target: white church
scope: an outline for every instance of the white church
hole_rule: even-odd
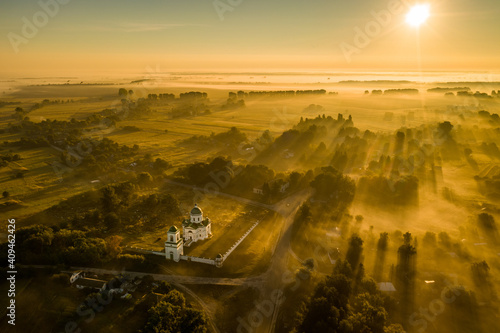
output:
[[[200,240],[204,240],[212,237],[211,226],[211,222],[209,218],[203,218],[203,211],[195,204],[194,208],[191,210],[189,219],[185,219],[182,223],[182,228],[183,238],[181,238],[180,231],[177,227],[173,226],[167,231],[167,240],[165,243],[165,252],[166,258],[178,262],[183,252],[184,242],[186,242],[186,246],[189,246],[192,242],[196,242]]]
[[[185,219],[182,224],[184,241],[189,242],[195,242],[199,240],[204,240],[209,238],[212,236],[211,227],[211,222],[208,217],[204,219],[202,210],[195,204],[194,208],[191,210],[189,219]]]

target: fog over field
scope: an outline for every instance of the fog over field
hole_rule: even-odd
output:
[[[423,79],[414,74],[350,73],[337,74],[215,73],[156,74],[123,78],[17,78],[3,81],[2,118],[3,165],[0,179],[4,189],[1,220],[15,219],[24,246],[34,250],[28,239],[49,232],[50,236],[44,242],[56,256],[25,252],[21,256],[23,263],[85,265],[86,257],[76,258],[54,243],[62,231],[83,233],[87,239],[119,248],[93,259],[100,267],[189,276],[207,276],[245,281],[215,295],[193,287],[191,292],[205,300],[189,300],[204,313],[207,323],[230,330],[242,328],[225,305],[227,296],[239,304],[247,297],[263,302],[284,267],[296,273],[296,283],[284,284],[282,291],[288,298],[281,306],[282,317],[261,326],[276,325],[276,330],[287,331],[296,314],[325,274],[341,274],[348,262],[351,271],[363,270],[367,283],[390,283],[397,291],[380,294],[388,325],[394,329],[456,332],[458,327],[448,328],[451,318],[447,308],[435,321],[435,328],[425,326],[428,319],[416,310],[449,283],[469,297],[462,306],[477,307],[478,315],[471,323],[493,325],[493,314],[485,310],[496,302],[497,273],[498,165],[499,83],[492,81],[468,81],[483,74],[433,73]],[[227,250],[251,225],[251,221],[259,222],[221,268],[165,260],[146,252],[164,250],[163,240],[171,225],[176,225],[195,203],[204,208],[214,222],[213,238],[183,251],[191,256],[209,258]],[[283,264],[273,258],[288,245],[293,256]],[[402,267],[401,256],[408,246],[412,266]],[[251,315],[252,311],[238,304],[237,316]],[[454,303],[442,303],[455,311],[464,311]],[[410,280],[398,276],[405,269],[413,276]],[[404,306],[391,308],[391,302],[403,302]]]
[[[499,2],[495,0],[466,1],[362,0],[352,2],[236,0],[190,1],[117,1],[0,1],[0,213],[1,293],[0,332],[235,333],[500,333],[500,82],[498,22]]]

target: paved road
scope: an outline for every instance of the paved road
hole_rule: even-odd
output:
[[[292,226],[295,214],[306,198],[310,195],[310,191],[301,191],[287,198],[275,205],[275,210],[283,217],[282,226],[279,238],[268,269],[263,279],[260,302],[269,300],[269,295],[276,295],[277,292],[282,293],[286,284],[291,282],[293,277],[293,272],[288,269],[289,254],[298,259],[291,249],[291,236]],[[262,324],[257,326],[255,322],[254,332],[274,332],[276,322],[281,304],[273,302],[275,305],[271,316],[263,316],[264,320]]]
[[[105,274],[116,275],[121,274],[129,276],[133,278],[138,277],[142,277],[148,275],[152,276],[155,280],[164,281],[171,283],[186,284],[186,285],[193,284],[221,285],[236,286],[244,285],[253,286],[261,284],[263,279],[262,274],[261,276],[246,278],[215,278],[190,276],[163,274],[156,274],[150,273],[119,270],[112,270],[96,268],[82,267],[71,267],[71,271],[80,270],[85,272],[89,272],[97,274]]]

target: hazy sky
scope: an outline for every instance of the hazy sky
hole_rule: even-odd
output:
[[[219,0],[58,0],[40,0],[41,3],[53,4],[44,11],[38,1],[16,0],[0,0],[0,52],[2,73],[31,73],[35,75],[58,74],[77,75],[81,72],[143,72],[147,67],[158,68],[167,71],[183,70],[226,71],[289,70],[293,71],[312,70],[500,70],[500,0],[459,0],[419,1],[431,5],[431,17],[419,30],[405,23],[406,5],[402,13],[383,16],[384,26],[376,21],[372,12],[385,12],[406,0]],[[371,36],[359,36],[359,30],[365,35],[367,27]],[[213,3],[220,3],[219,13]],[[53,3],[64,3],[54,9]]]

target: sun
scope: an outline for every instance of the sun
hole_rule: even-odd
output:
[[[426,22],[430,15],[430,5],[428,4],[419,4],[414,6],[413,6],[407,14],[406,17],[406,22],[412,26],[417,27],[421,26],[422,24]]]

